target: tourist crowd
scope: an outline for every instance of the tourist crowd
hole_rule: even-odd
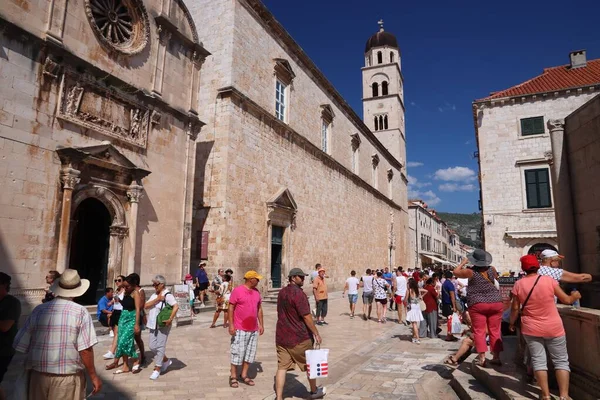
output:
[[[457,341],[458,333],[464,338],[459,350],[444,361],[450,365],[457,365],[473,348],[477,354],[474,362],[480,366],[501,365],[503,322],[505,334],[516,330],[526,345],[526,357],[540,387],[543,399],[549,399],[546,353],[551,357],[562,399],[568,399],[569,369],[565,332],[556,307],[547,307],[555,300],[571,305],[582,297],[576,290],[567,295],[558,282],[583,283],[598,279],[588,274],[576,274],[560,269],[562,257],[552,249],[540,253],[541,263],[534,254],[521,257],[522,274],[512,288],[510,308],[506,309],[500,292],[498,271],[492,265],[492,255],[478,248],[454,268],[398,269],[368,269],[359,277],[354,269],[346,280],[342,295],[348,298],[350,320],[356,317],[356,305],[361,294],[363,307],[362,320],[384,324],[389,321],[388,312],[397,311],[396,323],[410,326],[413,343],[418,345],[424,337],[435,339],[442,331],[440,324],[447,323],[446,341]],[[20,302],[9,294],[12,277],[0,272],[0,383],[16,351],[26,354],[26,368],[15,384],[17,391],[22,384],[30,399],[83,399],[86,395],[86,372],[93,386],[91,395],[100,392],[102,385],[94,365],[94,346],[97,342],[93,321],[87,309],[73,301],[88,290],[91,282],[81,278],[76,270],[67,269],[62,275],[51,270],[46,277],[47,287],[43,302],[33,310],[21,328],[17,330],[21,309]],[[107,288],[98,303],[96,318],[104,326],[109,328],[112,338],[111,347],[103,357],[113,361],[104,367],[115,374],[140,373],[147,363],[142,332],[147,330],[148,348],[155,355],[150,380],[157,380],[173,363],[166,355],[169,332],[180,307],[162,275],[153,276],[152,283],[154,291],[147,300],[138,273],[115,278],[115,288]],[[265,331],[261,295],[257,288],[263,277],[255,271],[246,271],[241,285],[233,287],[233,270],[219,269],[211,282],[202,262],[195,276],[187,275],[183,282],[189,286],[191,317],[196,302],[204,308],[212,293],[217,307],[210,328],[215,328],[220,315],[224,313],[223,326],[231,336],[229,387],[236,388],[242,383],[253,387],[255,383],[248,375],[249,367],[255,360],[259,338]],[[288,284],[279,291],[277,304],[276,349],[278,364],[275,382],[276,398],[282,400],[287,371],[296,367],[307,372],[306,352],[323,342],[317,327],[327,325],[329,275],[324,267],[317,263],[310,275],[295,267],[288,274]],[[311,399],[324,397],[326,388],[317,386],[316,380],[307,375]],[[302,286],[309,275],[316,308],[312,310]],[[372,319],[374,302],[376,318]],[[492,358],[485,358],[489,349]]]

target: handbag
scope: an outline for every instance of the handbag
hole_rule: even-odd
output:
[[[450,329],[451,334],[457,334],[461,333],[462,329],[462,324],[460,320],[460,316],[458,313],[454,313],[451,317],[451,331]]]
[[[166,298],[169,293],[170,295],[170,292],[166,292],[165,295],[161,309],[157,317],[157,325],[160,327],[165,327],[166,325],[165,321],[166,321],[170,318],[173,308],[172,306],[167,303],[166,302]]]
[[[309,375],[309,379],[323,378],[328,376],[328,357],[329,349],[320,349],[320,345],[319,348],[311,350],[306,350],[305,354],[306,358],[306,365],[307,371]]]
[[[419,299],[419,306],[421,311],[424,312],[425,312],[427,307],[426,308],[426,303],[421,299]]]
[[[540,278],[542,277],[539,274],[533,286],[525,300],[520,310],[519,311],[518,316],[514,324],[515,328],[516,327],[520,326],[521,322],[521,316],[525,307],[526,306],[531,295]]]

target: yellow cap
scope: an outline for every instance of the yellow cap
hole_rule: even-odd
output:
[[[244,276],[244,279],[252,279],[257,278],[255,279],[261,280],[264,278],[255,271],[251,270],[251,271],[246,272]]]

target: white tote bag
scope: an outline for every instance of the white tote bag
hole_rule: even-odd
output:
[[[307,371],[310,379],[328,377],[328,359],[329,349],[316,349],[314,350],[307,350],[305,354],[306,358]]]
[[[462,325],[460,319],[460,317],[458,313],[453,313],[451,323],[451,333],[454,334],[460,334],[462,331]]]

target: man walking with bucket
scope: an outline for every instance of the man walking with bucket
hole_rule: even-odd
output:
[[[312,349],[314,343],[321,345],[321,338],[313,320],[307,296],[302,289],[306,275],[300,268],[293,268],[288,275],[289,285],[280,290],[278,297],[277,306],[278,318],[276,328],[276,345],[278,364],[278,368],[276,376],[276,400],[282,400],[287,370],[292,369],[295,363],[301,371],[306,371],[306,351]],[[310,399],[319,399],[325,395],[325,388],[321,387],[317,388],[316,379],[309,379],[310,393]]]

